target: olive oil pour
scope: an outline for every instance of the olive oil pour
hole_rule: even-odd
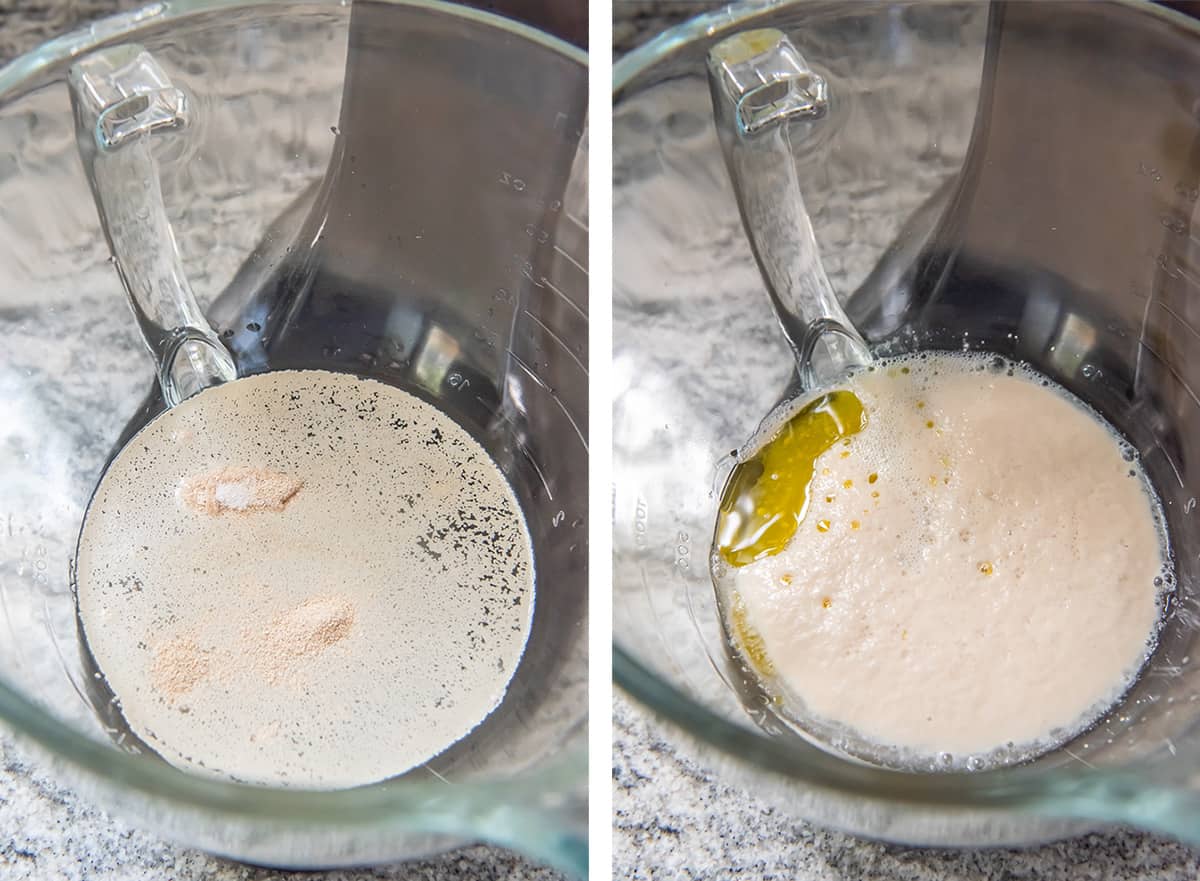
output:
[[[761,449],[733,469],[722,493],[717,524],[717,544],[720,555],[730,565],[743,566],[763,557],[778,554],[795,534],[809,507],[810,486],[814,476],[817,459],[838,442],[860,432],[866,424],[866,415],[860,399],[851,391],[837,390],[819,396],[793,415]]]

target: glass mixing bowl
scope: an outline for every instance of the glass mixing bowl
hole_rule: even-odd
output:
[[[262,864],[303,868],[392,861],[487,839],[580,874],[586,866],[587,332],[586,56],[533,29],[469,8],[415,0],[356,4],[231,2],[161,4],[106,20],[50,43],[0,70],[0,483],[4,525],[0,561],[0,717],[76,788],[115,813],[187,845]],[[442,409],[475,436],[504,471],[520,501],[533,541],[538,593],[529,643],[505,700],[473,733],[418,769],[375,785],[323,792],[241,785],[185,774],[125,738],[85,674],[70,573],[81,517],[104,466],[124,441],[163,408],[212,381],[279,368],[323,368],[371,376],[400,386]]]
[[[1125,3],[873,4],[812,1],[730,7],[678,27],[620,60],[614,68],[614,410],[614,666],[616,683],[671,723],[669,735],[702,766],[757,793],[786,812],[861,835],[912,844],[1026,844],[1121,821],[1200,841],[1200,584],[1193,462],[1200,461],[1200,398],[1196,395],[1200,265],[1194,211],[1200,184],[1200,30],[1193,21],[1164,8]],[[732,455],[794,381],[796,364],[763,288],[742,224],[713,121],[705,57],[717,42],[740,31],[765,27],[781,29],[829,86],[829,111],[794,136],[792,159],[827,273],[849,317],[877,351],[982,349],[1029,363],[1095,406],[1136,446],[1165,506],[1179,579],[1166,609],[1160,641],[1136,686],[1097,725],[1050,753],[1024,765],[979,772],[906,772],[875,767],[811,742],[741,695],[745,677],[726,652],[708,566],[718,498]]]

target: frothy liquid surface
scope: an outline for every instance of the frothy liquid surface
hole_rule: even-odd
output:
[[[815,400],[730,478],[713,563],[731,640],[784,715],[860,755],[893,764],[925,764],[934,757],[969,768],[1022,758],[1059,743],[1092,723],[1129,687],[1153,645],[1163,589],[1172,579],[1160,506],[1134,455],[1114,432],[1080,402],[1023,369],[993,369],[990,356],[928,355],[885,363],[850,379],[839,392]]]
[[[383,383],[322,371],[278,371],[210,389],[164,413],[129,442],[106,471],[86,516],[78,556],[78,603],[88,645],[133,732],[177,766],[246,781],[339,788],[384,779],[423,763],[467,734],[498,705],[520,660],[530,628],[534,593],[530,540],[513,492],[483,449],[457,423],[421,400]]]

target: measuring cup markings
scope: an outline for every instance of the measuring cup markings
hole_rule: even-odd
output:
[[[44,625],[60,667],[74,691],[80,699],[84,706],[91,708],[92,703],[85,694],[86,690],[78,680],[75,672],[68,663],[62,645],[54,628],[51,623],[52,614],[48,604],[47,598],[43,596],[42,612]]]
[[[583,275],[585,279],[589,277],[588,270],[581,264],[570,254],[558,245],[554,244],[554,251],[561,256],[573,266]]]
[[[501,171],[500,175],[499,182],[518,193],[524,192],[527,186],[524,180],[505,171]]]
[[[651,617],[655,620],[655,625],[652,629],[655,639],[662,647],[665,653],[678,672],[691,684],[692,680],[692,670],[681,661],[675,647],[668,638],[668,630],[653,598],[656,592],[650,588],[650,575],[645,565],[639,565],[637,569],[639,586],[642,594],[646,597]],[[672,574],[676,571],[672,568]]]
[[[547,278],[542,276],[534,283],[539,287],[544,287],[549,289],[559,297],[584,319],[588,318],[587,311]],[[532,281],[532,276],[526,276]]]
[[[1192,389],[1171,363],[1162,357],[1160,353],[1147,341],[1144,332],[1138,343],[1139,351],[1143,350],[1149,353],[1176,381],[1198,407],[1200,407],[1200,397]],[[1147,300],[1147,307],[1149,307],[1151,300]]]
[[[706,648],[705,655],[709,665],[718,678],[732,694],[737,691],[727,672],[728,656],[723,653],[715,653],[707,649],[712,641],[704,636],[705,626],[711,627],[715,616],[721,631],[720,639],[723,641],[728,639],[725,629],[724,617],[720,615],[714,616],[712,610],[698,608],[694,598],[693,586],[699,577],[708,582],[707,571],[694,578],[679,576],[683,586],[684,602],[689,620],[696,633],[701,639]],[[712,593],[707,584],[699,587],[705,599],[712,599]],[[690,552],[690,538],[685,531],[679,530],[677,540],[687,541]],[[682,572],[686,573],[688,567],[684,566]]]
[[[554,495],[549,483],[543,471],[525,445],[521,444],[519,448],[521,452],[537,477],[546,493],[548,500],[553,501]]]
[[[1198,330],[1184,317],[1178,314],[1179,313],[1163,299],[1159,297],[1151,298],[1152,303],[1173,318],[1191,335],[1200,339],[1200,330]]]
[[[539,375],[536,370],[510,349],[507,353],[514,363],[522,369],[536,385],[546,391],[568,422],[585,449],[587,448],[587,440],[576,419],[561,399],[555,392]]]
[[[0,611],[3,615],[4,621],[9,633],[9,645],[15,647],[16,657],[16,668],[20,670],[27,665],[21,641],[17,638],[17,634],[14,628],[14,615],[10,609],[8,595],[10,591],[7,578],[0,576]]]
[[[647,538],[649,511],[647,500],[643,497],[639,495],[636,500],[635,504],[634,523],[634,546],[640,549],[647,547]]]
[[[522,309],[522,314],[528,318],[544,331],[558,347],[568,355],[576,364],[585,376],[589,373],[585,364],[567,343],[536,316],[526,309]]]

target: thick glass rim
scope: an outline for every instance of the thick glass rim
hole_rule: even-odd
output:
[[[135,757],[81,733],[25,697],[0,676],[0,718],[12,731],[106,784],[231,818],[348,828],[387,824],[409,831],[445,835],[468,841],[485,838],[580,874],[586,868],[586,845],[562,824],[549,823],[534,805],[547,793],[565,793],[587,781],[586,718],[570,733],[568,749],[538,769],[516,772],[512,777],[460,782],[389,780],[346,790],[283,789],[204,778],[161,763]],[[0,101],[12,100],[58,65],[107,44],[136,39],[140,31],[221,9],[269,11],[299,5],[315,11],[348,7],[346,0],[180,0],[115,15],[51,40],[0,68]],[[442,14],[482,23],[548,49],[586,68],[587,52],[532,27],[497,15],[439,0],[383,0],[389,4],[426,8]]]
[[[1087,819],[1102,822],[1138,822],[1196,842],[1198,832],[1188,820],[1194,816],[1173,799],[1164,797],[1145,776],[1120,767],[1035,769],[1021,766],[976,772],[915,773],[876,767],[845,759],[808,744],[781,740],[715,713],[651,669],[618,642],[615,632],[612,645],[614,682],[631,697],[696,740],[723,753],[726,759],[787,778],[803,786],[910,808],[949,809],[992,809],[1012,807],[1065,819]],[[645,72],[696,41],[715,38],[728,32],[758,25],[781,11],[803,6],[829,8],[826,0],[778,0],[769,4],[740,2],[707,12],[666,31],[614,62],[612,92],[614,109],[626,88]],[[1178,12],[1140,0],[1112,0],[1190,31],[1200,39],[1200,23]],[[917,0],[898,0],[903,5]]]
[[[181,20],[193,15],[225,9],[256,10],[266,11],[294,5],[333,9],[350,7],[350,0],[218,0],[168,0],[99,19],[86,26],[51,39],[0,68],[0,100],[8,100],[16,88],[57,64],[96,49],[110,42],[128,37],[137,30]],[[588,67],[588,56],[585,51],[545,32],[512,19],[443,0],[375,0],[387,4],[424,8],[498,28],[560,54],[584,67]]]

